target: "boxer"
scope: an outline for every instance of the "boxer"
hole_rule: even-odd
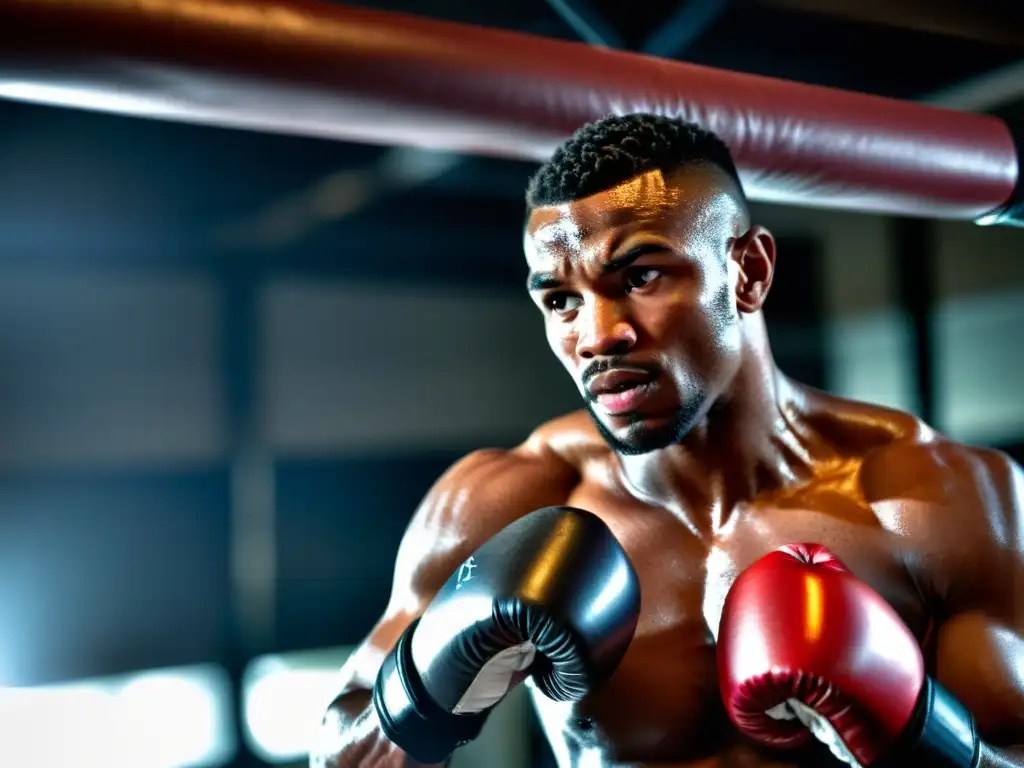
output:
[[[730,152],[716,136],[681,120],[633,114],[585,125],[530,180],[524,236],[529,292],[543,317],[548,344],[579,389],[584,408],[541,426],[515,449],[483,449],[459,460],[437,481],[413,516],[396,558],[391,598],[380,620],[344,667],[339,694],[327,710],[311,760],[312,765],[388,767],[440,764],[469,736],[451,727],[454,695],[428,695],[422,676],[451,663],[431,655],[475,643],[471,628],[434,622],[424,643],[435,649],[416,658],[417,619],[445,610],[451,582],[485,543],[541,508],[565,506],[586,510],[602,521],[635,570],[640,600],[638,620],[623,657],[608,659],[594,685],[578,695],[552,695],[544,670],[508,660],[486,699],[461,711],[472,719],[524,679],[559,766],[694,768],[834,766],[853,749],[868,764],[923,765],[920,740],[945,723],[949,740],[928,754],[934,765],[1024,766],[1024,473],[1003,454],[954,442],[907,413],[834,397],[788,378],[773,362],[763,314],[777,262],[772,233],[753,222]],[[808,673],[840,698],[809,695],[778,666],[810,657],[794,627],[817,626],[808,615],[835,617],[849,631],[833,635]],[[820,579],[784,577],[771,555],[802,543],[827,553],[857,587],[836,587],[837,565]],[[459,693],[503,651],[531,641],[518,634],[465,667],[448,685]],[[890,703],[925,700],[935,690],[958,719],[929,722]],[[582,595],[594,595],[592,580],[611,584],[610,569],[590,566],[571,574]],[[881,642],[863,617],[886,605],[888,627],[904,628]],[[445,734],[442,747],[393,723],[395,714],[420,718],[419,731]],[[745,572],[765,587],[752,603],[742,580],[729,601],[730,589]],[[788,608],[800,595],[812,614]],[[920,675],[910,660],[908,647],[920,654]],[[541,609],[575,616],[564,604]],[[397,691],[393,705],[375,688]]]

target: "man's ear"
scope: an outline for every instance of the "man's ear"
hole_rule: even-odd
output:
[[[766,299],[773,279],[776,254],[774,237],[766,228],[756,225],[734,242],[732,258],[737,262],[739,269],[738,281],[736,287],[736,300],[738,309],[742,312],[751,313],[761,310]]]

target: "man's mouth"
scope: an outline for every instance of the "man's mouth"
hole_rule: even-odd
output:
[[[656,376],[653,372],[644,369],[623,367],[611,370],[594,377],[588,386],[588,390],[592,399],[610,415],[619,415],[635,410],[649,394],[654,387]]]

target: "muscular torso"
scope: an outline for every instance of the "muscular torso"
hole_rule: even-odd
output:
[[[589,441],[585,415],[562,421],[561,430],[577,429],[575,448],[565,453],[578,470],[578,482],[564,503],[592,511],[605,520],[629,554],[640,578],[643,610],[634,639],[618,670],[604,687],[579,704],[555,703],[534,692],[533,701],[561,768],[602,768],[644,766],[664,768],[742,768],[757,766],[826,766],[836,764],[823,748],[811,745],[806,752],[776,753],[760,749],[738,735],[727,721],[718,688],[714,642],[725,596],[736,575],[760,557],[786,543],[813,542],[825,545],[896,608],[928,654],[933,643],[931,611],[917,581],[921,558],[899,528],[901,501],[872,497],[857,436],[847,434],[848,455],[822,462],[807,480],[718,511],[716,525],[699,526],[685,509],[671,509],[639,501],[623,482],[616,457],[604,448],[596,434]],[[877,418],[860,437],[871,452],[913,427],[904,420],[880,432]]]

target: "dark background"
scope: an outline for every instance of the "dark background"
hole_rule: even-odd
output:
[[[192,664],[219,664],[237,693],[249,661],[268,654],[347,646],[360,641],[387,601],[394,552],[409,515],[430,484],[455,458],[483,444],[513,445],[539,420],[575,406],[574,395],[546,357],[539,327],[488,325],[481,340],[469,332],[484,316],[458,310],[460,291],[481,304],[523,301],[520,229],[528,164],[468,157],[440,158],[383,148],[178,125],[0,102],[0,492],[0,685],[37,686]],[[591,0],[395,0],[374,7],[637,50],[712,66],[1024,118],[1024,6],[992,0],[784,0],[627,3]],[[1020,291],[1020,240],[1000,233],[958,252],[989,277],[961,293],[961,278],[942,275],[943,224],[758,207],[766,222],[780,219],[780,269],[767,314],[780,366],[800,380],[838,390],[834,340],[867,316],[896,318],[906,406],[965,439],[994,444],[1024,458],[1024,404],[1011,411],[1002,431],[957,432],[943,417],[963,408],[943,379],[943,329],[992,292]],[[871,228],[882,237],[864,240],[862,275],[878,269],[878,296],[837,300],[833,264],[851,265],[832,246]],[[450,366],[436,363],[454,327],[470,349],[494,348],[475,383],[471,356],[459,379],[438,379]],[[477,394],[478,408],[405,416],[433,386]],[[368,395],[332,393],[332,375],[396,404],[377,421],[361,419]],[[1012,312],[983,340],[1019,352]],[[516,403],[494,388],[507,373],[535,383]],[[319,301],[349,306],[352,291],[370,300],[358,312],[305,310]],[[419,169],[419,181],[395,187],[390,171],[396,164]],[[263,764],[241,740],[233,765]],[[274,309],[278,289],[299,291],[300,298]],[[432,314],[450,294],[448,320]],[[331,422],[318,431],[318,407]]]

